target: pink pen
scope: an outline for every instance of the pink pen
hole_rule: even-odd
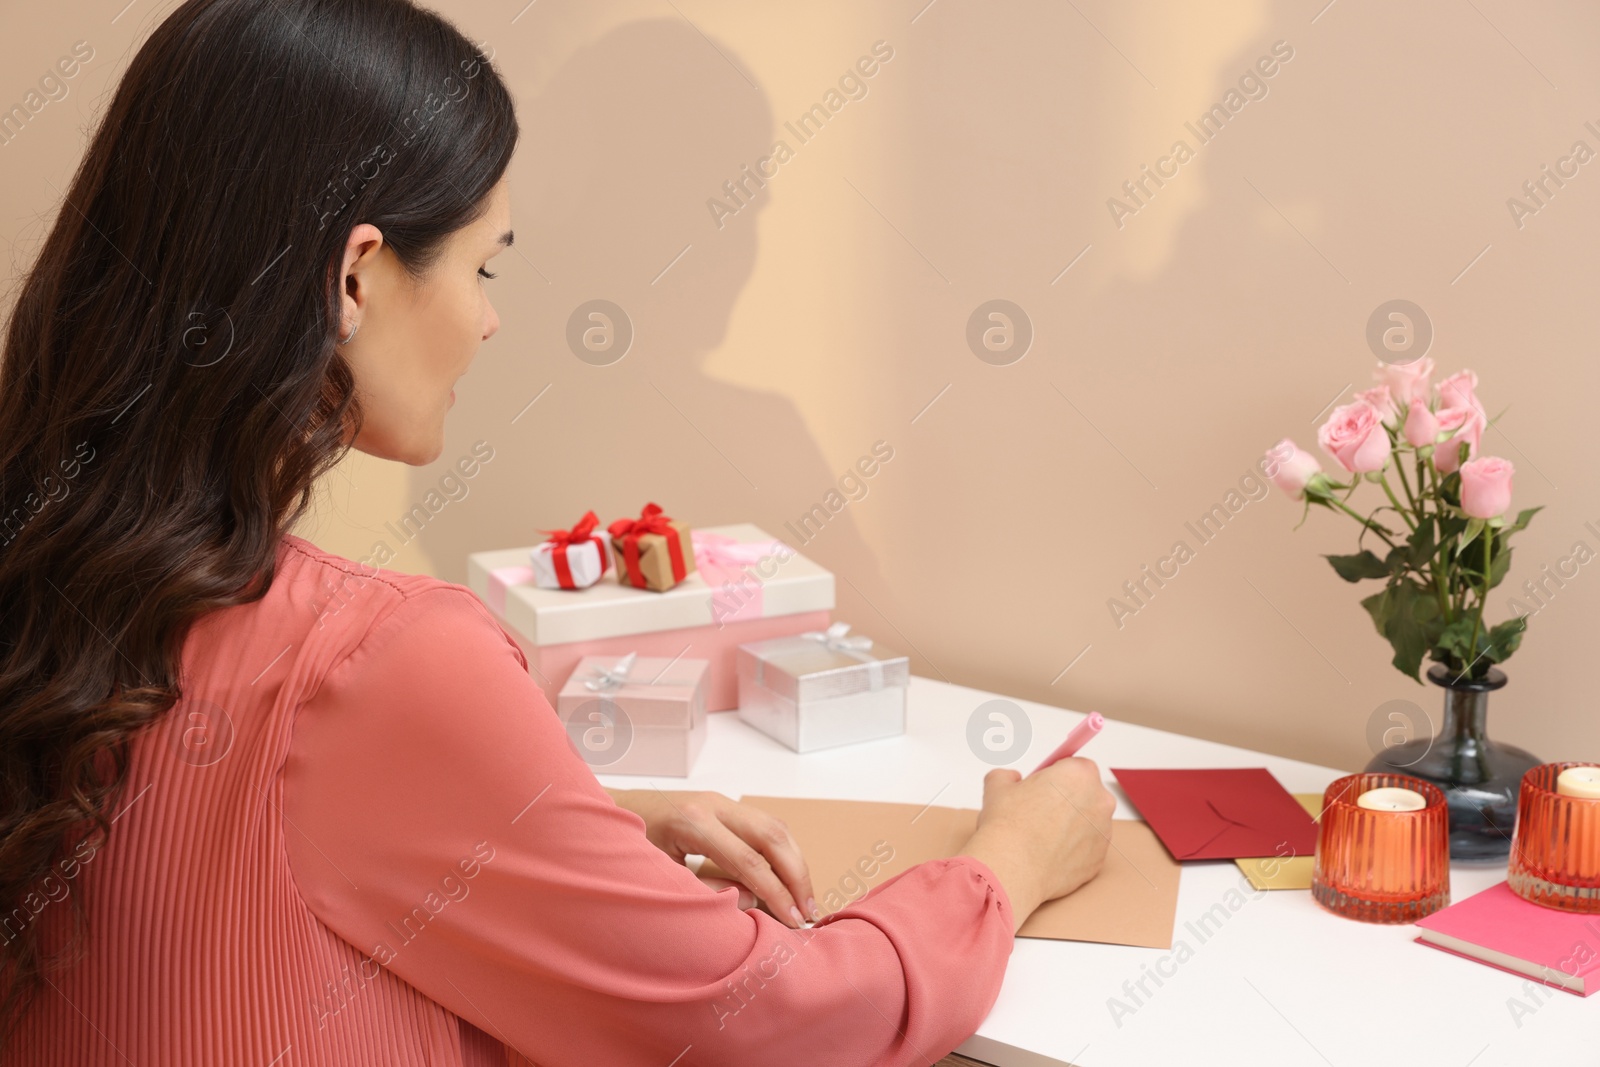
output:
[[[1099,712],[1092,712],[1073,729],[1062,743],[1035,769],[1035,773],[1061,759],[1073,756],[1104,727],[1104,720]]]

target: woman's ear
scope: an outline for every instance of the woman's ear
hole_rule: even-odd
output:
[[[341,336],[348,335],[359,323],[364,312],[370,287],[371,269],[376,262],[384,243],[382,233],[373,225],[364,223],[353,227],[347,239],[338,269],[339,277]]]

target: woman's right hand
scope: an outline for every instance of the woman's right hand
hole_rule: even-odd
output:
[[[1108,848],[1116,799],[1102,783],[1097,763],[1080,757],[1068,757],[1023,778],[1015,769],[998,768],[985,775],[983,802],[976,829],[958,854],[974,856],[989,867],[1005,888],[1014,912],[1014,930],[1042,903],[1069,894],[1100,873]]]

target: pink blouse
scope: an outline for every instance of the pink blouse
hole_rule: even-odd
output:
[[[184,650],[184,699],[133,744],[130,775],[105,847],[55,872],[2,928],[35,921],[52,945],[66,932],[67,894],[83,894],[91,935],[81,961],[51,976],[0,1063],[86,1067],[446,1067],[643,1067],[931,1064],[973,1033],[994,1002],[1013,942],[1011,902],[989,868],[970,856],[927,862],[895,876],[809,930],[791,930],[759,909],[739,910],[736,889],[714,890],[647,841],[640,817],[616,805],[571,744],[513,640],[469,589],[433,578],[364,568],[290,534],[279,546],[277,577],[264,600],[212,613],[192,630]]]

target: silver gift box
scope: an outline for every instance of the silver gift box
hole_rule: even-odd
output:
[[[848,624],[834,623],[828,630],[749,643],[737,647],[736,658],[740,718],[796,751],[805,752],[904,734],[909,658],[874,646],[870,639],[859,635],[847,636]]]

